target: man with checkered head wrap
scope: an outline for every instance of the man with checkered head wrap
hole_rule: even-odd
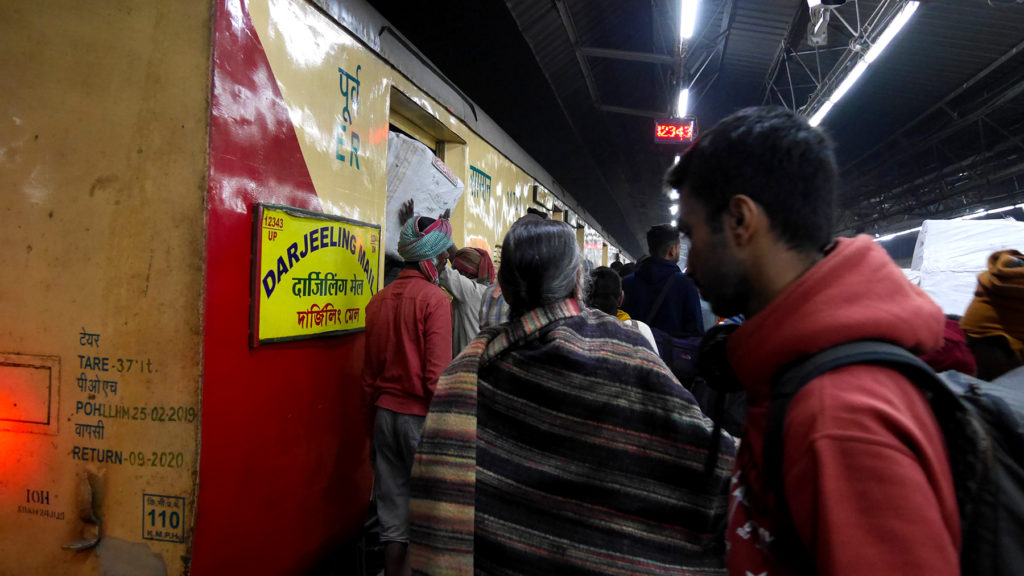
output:
[[[421,271],[430,281],[436,284],[438,280],[438,269],[444,265],[442,261],[439,266],[435,260],[442,254],[447,254],[448,249],[452,244],[451,238],[452,232],[450,223],[446,218],[433,219],[416,215],[406,221],[401,231],[398,248],[399,255],[408,263],[418,263]]]
[[[485,285],[490,284],[494,282],[495,272],[492,261],[488,252],[485,249],[468,247],[458,250],[452,258],[452,266],[466,277],[474,280]]]
[[[401,231],[398,250],[407,263],[397,279],[372,297],[366,309],[366,340],[362,387],[368,425],[372,425],[372,444],[371,457],[375,472],[375,495],[380,526],[380,540],[385,547],[386,575],[409,573],[406,552],[409,537],[408,520],[408,482],[420,432],[440,375],[452,358],[452,316],[448,297],[438,285],[438,271],[444,267],[451,242],[451,225],[446,218],[435,219],[414,215],[406,219]]]

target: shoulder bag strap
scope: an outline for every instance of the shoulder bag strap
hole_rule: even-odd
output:
[[[783,461],[784,423],[790,401],[806,385],[819,376],[841,367],[857,364],[886,365],[901,371],[927,393],[942,387],[933,370],[926,364],[904,348],[887,342],[877,341],[857,341],[830,348],[790,365],[773,383],[763,449],[764,475],[768,490],[773,494],[782,523],[777,527],[772,544],[776,557],[793,559],[803,574],[816,574],[813,558],[795,530],[785,493],[782,465]]]
[[[675,274],[667,280],[665,284],[654,303],[650,311],[646,320],[647,324],[651,325],[660,308],[675,281],[678,276]]]

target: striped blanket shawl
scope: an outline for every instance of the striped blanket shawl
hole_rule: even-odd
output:
[[[440,379],[417,451],[411,484],[410,549],[414,573],[434,575],[505,574],[722,574],[726,492],[735,452],[733,439],[722,436],[722,454],[710,485],[703,475],[713,425],[639,334],[609,315],[581,308],[571,299],[532,312],[505,325],[485,330],[456,358]]]

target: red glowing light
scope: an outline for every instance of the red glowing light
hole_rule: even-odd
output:
[[[655,126],[655,132],[654,141],[660,143],[688,143],[692,141],[696,134],[696,125],[695,118],[691,117],[686,118],[670,119],[656,121]]]

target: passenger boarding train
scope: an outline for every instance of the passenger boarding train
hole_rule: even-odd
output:
[[[358,0],[212,0],[183,2],[7,2],[0,10],[0,43],[3,53],[0,183],[3,188],[0,327],[0,574],[303,574],[316,569],[357,538],[366,519],[372,480],[360,395],[365,304],[383,284],[393,191],[388,185],[404,167],[388,144],[400,140],[430,154],[431,176],[449,181],[455,242],[490,249],[498,261],[504,231],[532,205],[577,226],[581,247],[595,266],[617,258],[617,250],[571,197],[480,110],[402,40],[372,8]]]

